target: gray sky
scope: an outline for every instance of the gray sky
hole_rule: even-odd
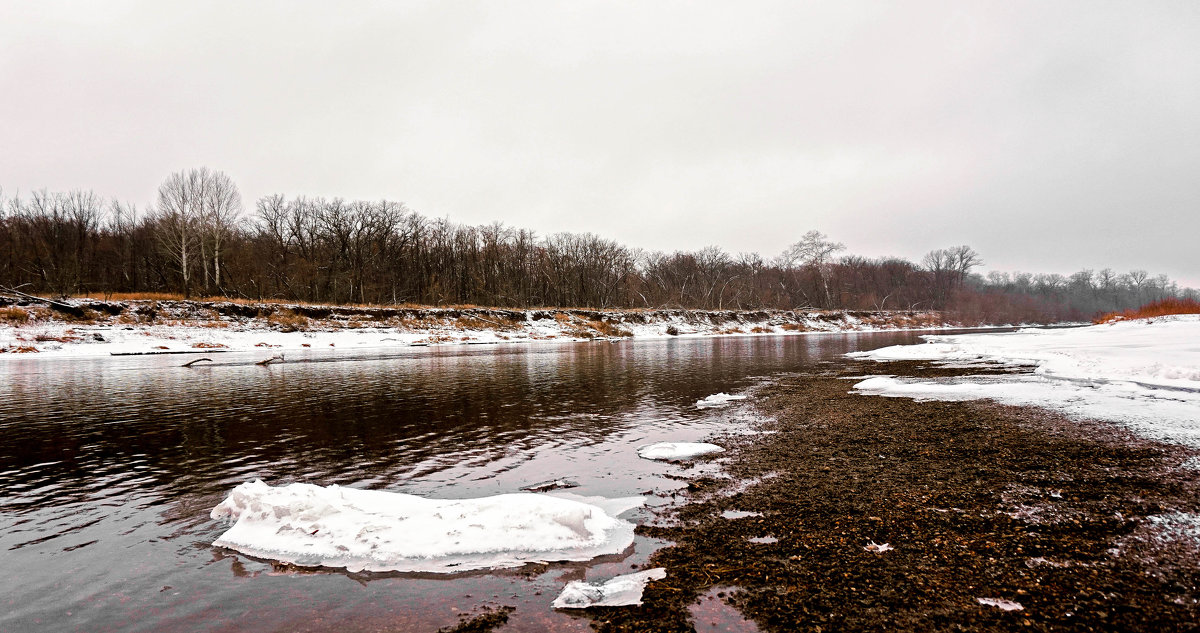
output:
[[[1070,273],[1084,267],[1145,268],[1200,288],[1200,2],[710,2],[190,2],[37,2],[0,0],[0,183],[6,193],[83,188],[146,206],[162,178],[179,169],[204,165],[230,174],[248,204],[269,193],[396,199],[425,214],[468,223],[499,221],[545,233],[588,230],[637,247],[668,250],[717,246],[774,256],[809,229],[822,230],[857,254],[916,257],[933,248],[970,243],[991,269]]]

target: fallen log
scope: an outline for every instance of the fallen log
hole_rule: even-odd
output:
[[[193,354],[216,353],[225,353],[232,350],[200,349],[193,350],[178,350],[158,351],[136,352],[109,352],[113,356],[130,356],[153,355]]]
[[[80,317],[84,316],[84,312],[82,308],[74,305],[54,300],[25,293],[14,288],[0,287],[0,293],[9,294],[26,299],[45,303],[53,309],[58,311],[67,313],[73,316]]]

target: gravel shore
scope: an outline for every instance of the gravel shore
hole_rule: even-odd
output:
[[[756,400],[768,434],[721,439],[732,455],[724,477],[697,476],[689,482],[689,501],[678,508],[665,526],[642,526],[641,533],[676,543],[654,555],[650,565],[667,567],[669,577],[648,587],[643,607],[593,610],[594,626],[601,631],[647,631],[736,630],[732,621],[697,621],[688,608],[709,591],[767,631],[991,631],[995,630],[1182,631],[1200,628],[1200,522],[1200,475],[1193,450],[1141,439],[1113,425],[1072,420],[1042,410],[981,403],[922,402],[849,394],[853,377],[880,371],[879,364],[838,363],[819,373],[790,377],[759,391]],[[890,363],[885,372],[915,376],[949,376],[961,371],[914,363]]]

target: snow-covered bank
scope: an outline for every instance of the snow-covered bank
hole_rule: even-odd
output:
[[[883,376],[869,378],[854,385],[863,394],[945,400],[989,399],[1008,404],[1045,406],[1074,415],[1121,422],[1150,437],[1200,446],[1200,315],[1186,315],[1056,330],[1021,330],[1013,333],[928,336],[926,344],[883,348],[848,356],[880,361],[929,360],[960,366],[993,363],[1033,368],[1032,374],[1014,374],[1010,376],[973,376],[944,380],[914,380]]]
[[[260,480],[240,485],[210,513],[213,519],[227,519],[234,524],[213,543],[253,556],[300,565],[344,568],[350,571],[453,572],[487,568],[517,567],[532,562],[585,561],[601,555],[620,553],[634,542],[634,525],[615,516],[643,504],[644,498],[597,499],[574,496],[524,493],[460,500],[430,499],[399,493],[297,483],[273,488]]]
[[[457,344],[489,344],[518,342],[608,340],[701,336],[760,335],[813,332],[871,331],[954,327],[935,312],[885,311],[839,311],[571,310],[565,309],[509,310],[478,308],[388,308],[179,301],[78,302],[84,316],[64,315],[36,302],[16,303],[0,299],[0,359],[24,353],[58,356],[106,356],[112,354],[176,353],[269,350],[275,353],[305,349],[398,347]]]

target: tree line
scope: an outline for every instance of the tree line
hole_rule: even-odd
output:
[[[476,226],[428,218],[397,202],[266,196],[246,210],[235,183],[223,172],[200,168],[173,173],[160,185],[155,203],[145,210],[86,191],[46,192],[0,197],[0,285],[32,292],[66,296],[156,292],[309,302],[534,307],[760,309],[765,308],[936,309],[949,311],[970,322],[1040,322],[1086,319],[1098,313],[1123,310],[1167,297],[1198,298],[1195,290],[1180,288],[1165,276],[1142,271],[1084,270],[1067,277],[1055,274],[973,273],[984,262],[968,245],[933,250],[917,262],[895,257],[870,258],[844,253],[845,247],[812,230],[775,258],[766,258],[756,253],[731,254],[716,246],[669,253],[634,249],[590,233],[560,233],[544,236],[498,223]]]

